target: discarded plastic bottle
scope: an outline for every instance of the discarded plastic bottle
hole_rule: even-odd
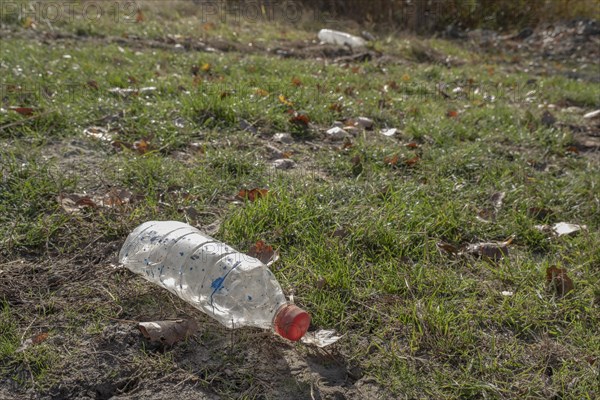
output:
[[[279,284],[270,270],[259,260],[239,252],[227,245],[218,241],[187,224],[175,221],[150,221],[138,226],[127,238],[119,254],[119,262],[132,271],[141,275],[146,279],[165,288],[228,327],[253,326],[267,329],[272,328],[281,336],[292,341],[298,341],[306,332],[310,323],[310,317],[307,312],[294,305],[287,302]]]
[[[356,36],[343,32],[327,29],[321,29],[318,34],[319,40],[325,43],[338,45],[343,46],[347,45],[354,49],[355,48],[366,47],[366,42],[363,38]]]

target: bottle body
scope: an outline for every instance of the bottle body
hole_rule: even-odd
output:
[[[287,303],[281,287],[270,270],[259,260],[239,252],[227,245],[218,241],[189,225],[174,221],[151,221],[138,226],[127,238],[119,254],[119,262],[132,271],[139,274],[148,280],[163,287],[212,317],[227,327],[253,326],[263,328],[272,328],[277,312]]]

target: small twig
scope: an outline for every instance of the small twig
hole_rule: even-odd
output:
[[[23,343],[25,336],[27,333],[27,332],[31,327],[37,318],[37,315],[28,326],[23,333],[22,337],[21,338],[21,343]]]

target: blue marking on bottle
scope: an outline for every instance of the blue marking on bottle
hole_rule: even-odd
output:
[[[216,291],[222,288],[225,277],[219,277],[212,282],[211,287],[212,288]]]
[[[212,282],[211,287],[213,291],[210,296],[210,305],[214,307],[213,302],[213,297],[215,293],[219,290],[223,288],[223,283],[227,276],[236,268],[242,263],[242,261],[238,261],[238,262],[234,264],[232,268],[222,277],[220,277],[216,279]]]

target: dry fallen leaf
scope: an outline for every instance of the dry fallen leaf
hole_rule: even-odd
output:
[[[315,287],[319,290],[321,290],[325,288],[327,284],[327,282],[325,278],[321,276],[319,276],[315,283]]]
[[[498,210],[502,207],[504,198],[505,198],[505,192],[495,192],[490,198],[490,200],[493,206],[496,210]]]
[[[263,241],[259,240],[250,248],[247,254],[252,257],[256,258],[269,267],[271,265],[279,259],[279,256],[277,252],[273,250],[272,246],[268,245]]]
[[[152,342],[170,346],[180,341],[184,340],[193,335],[197,332],[198,328],[195,320],[176,320],[173,321],[142,322],[138,324],[138,327],[146,339]]]
[[[490,202],[492,207],[485,208],[478,211],[476,218],[481,221],[488,223],[493,221],[496,219],[498,211],[501,209],[505,195],[505,192],[496,192],[490,196]]]
[[[119,207],[130,203],[132,199],[133,195],[129,190],[125,189],[111,188],[97,203],[104,207],[110,208]]]
[[[385,164],[392,166],[392,167],[397,165],[399,160],[399,155],[397,154],[395,154],[391,156],[385,156],[383,160]]]
[[[289,121],[294,124],[303,128],[308,128],[310,121],[310,119],[307,114],[304,113],[294,112],[292,117],[290,117]]]
[[[37,345],[47,340],[49,336],[49,332],[43,332],[25,340],[22,342],[20,347],[15,350],[16,354],[24,351],[30,347],[34,345]]]
[[[572,280],[568,277],[566,269],[558,268],[555,266],[551,266],[546,269],[546,281],[550,289],[554,291],[560,297],[564,296],[570,291],[574,289],[574,285]]]
[[[131,192],[125,189],[113,188],[103,195],[90,195],[73,193],[71,194],[62,194],[57,197],[57,201],[66,212],[71,214],[78,213],[83,209],[88,208],[94,209],[99,207],[110,208],[119,207],[128,204],[132,201],[133,196]]]
[[[413,166],[417,164],[420,160],[421,159],[417,156],[415,156],[409,159],[405,160],[404,161],[405,165],[409,166]]]
[[[136,15],[135,19],[136,23],[140,23],[144,21],[145,19],[144,15],[141,9],[138,9],[136,13]]]
[[[574,154],[578,155],[580,153],[579,149],[575,146],[570,146],[565,149],[565,152]]]
[[[27,29],[35,29],[36,27],[36,25],[35,20],[30,17],[25,17],[22,22],[22,26]],[[7,9],[8,11],[8,8]]]
[[[33,115],[34,111],[34,109],[29,107],[9,107],[9,110],[14,111],[24,116],[29,116]]]
[[[216,28],[216,24],[212,22],[207,22],[202,25],[202,29],[206,31],[210,31],[215,29]]]
[[[149,142],[148,143],[145,139],[141,139],[139,140],[134,142],[133,145],[133,149],[137,151],[140,154],[146,154],[151,148]]]
[[[98,83],[94,80],[88,80],[86,85],[92,89],[97,90],[99,89],[99,87]]]
[[[32,338],[32,342],[34,345],[37,344],[44,342],[49,337],[49,333],[48,332],[44,332],[37,335]]]
[[[488,208],[483,208],[485,209],[478,210],[476,217],[476,219],[477,219],[482,222],[489,223],[495,220],[496,214],[495,216],[495,211]]]
[[[283,94],[281,94],[278,96],[278,100],[283,104],[289,107],[292,107],[293,105],[293,103],[286,98]]]
[[[266,90],[258,88],[258,89],[255,90],[255,94],[262,97],[266,97],[270,94]]]
[[[509,255],[508,248],[508,244],[506,241],[501,243],[484,243],[470,244],[465,248],[464,253],[472,255],[487,260],[494,261],[498,261],[505,257]]]
[[[242,199],[245,200],[254,201],[260,198],[267,197],[269,194],[269,190],[267,189],[254,188],[249,190],[245,189],[241,189],[238,193],[237,197]]]
[[[58,196],[57,201],[66,212],[71,214],[75,213],[79,213],[82,209],[87,208],[95,208],[99,206],[94,202],[90,196],[78,194],[62,194]]]

